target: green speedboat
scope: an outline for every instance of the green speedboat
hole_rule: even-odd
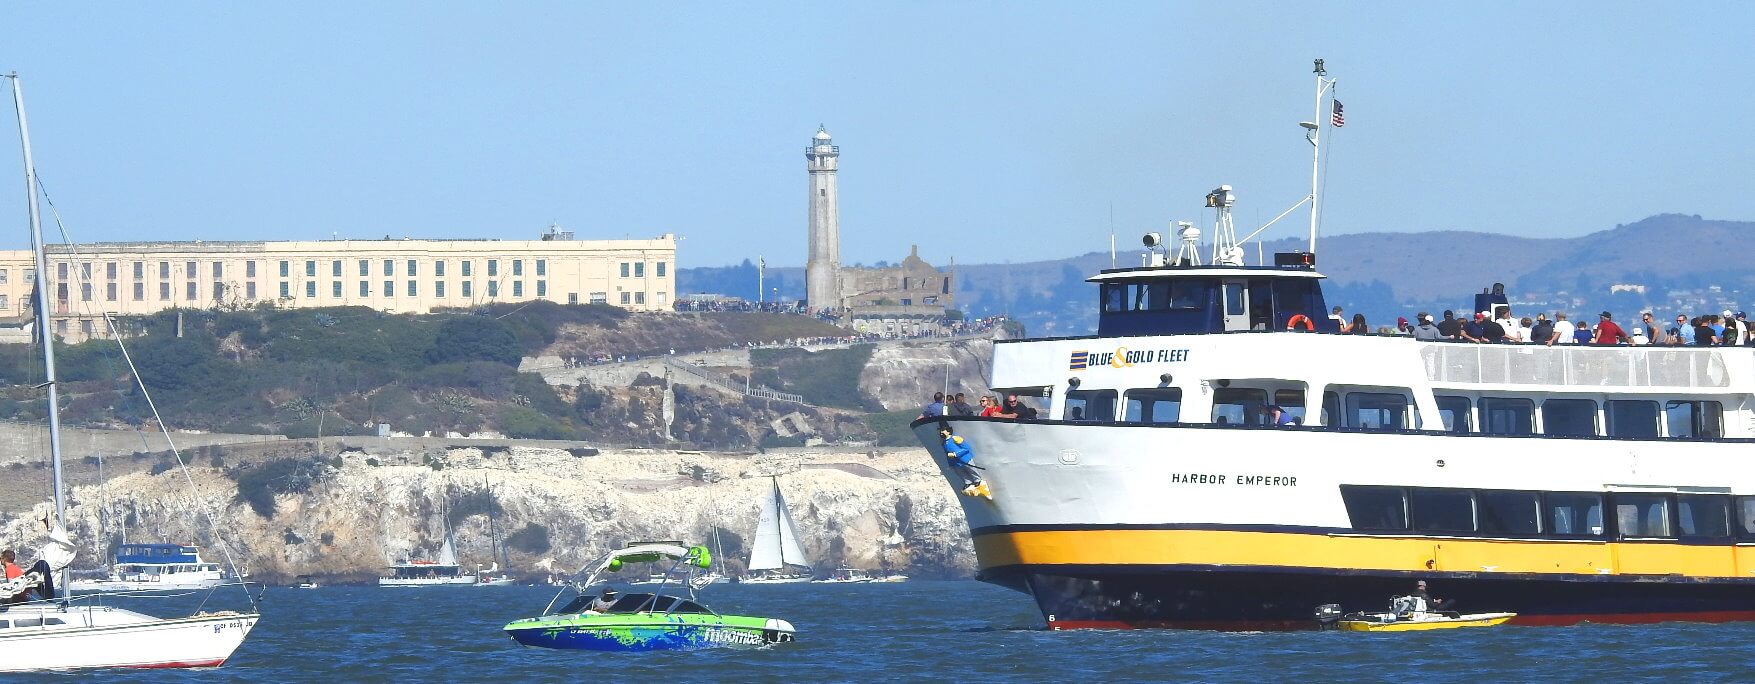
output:
[[[588,566],[589,574],[558,594],[540,617],[517,620],[504,626],[507,634],[521,645],[551,648],[609,651],[689,650],[728,646],[757,646],[794,641],[794,627],[785,620],[718,614],[696,600],[694,582],[683,580],[661,583],[654,592],[616,595],[590,593],[606,573],[618,571],[626,563],[671,562],[672,568],[666,577],[711,567],[711,555],[706,547],[664,543],[645,543],[614,551]],[[555,607],[570,590],[576,595],[556,611]]]

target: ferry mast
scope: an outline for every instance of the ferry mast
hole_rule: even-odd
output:
[[[1312,175],[1310,196],[1309,251],[1313,257],[1316,252],[1319,210],[1321,131],[1323,118],[1322,105],[1325,95],[1334,88],[1337,79],[1327,79],[1323,59],[1314,59],[1314,70],[1316,83],[1313,121],[1300,123],[1307,129],[1306,137],[1313,146]]]

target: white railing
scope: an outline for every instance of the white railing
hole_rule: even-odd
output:
[[[1718,388],[1728,387],[1731,381],[1723,349],[1653,346],[1621,346],[1424,343],[1420,353],[1429,380],[1436,383],[1536,385],[1549,386]],[[1735,347],[1730,352],[1744,351]]]
[[[664,362],[673,370],[692,375],[701,380],[716,387],[748,396],[802,404],[806,403],[801,395],[783,392],[762,386],[738,382],[727,375],[689,364],[667,356]]]

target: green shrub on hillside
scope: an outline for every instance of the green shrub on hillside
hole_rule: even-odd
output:
[[[489,361],[516,367],[523,355],[518,340],[511,327],[500,321],[486,316],[461,316],[447,319],[440,325],[432,347],[425,352],[426,360],[434,364],[471,361]]]
[[[877,444],[881,446],[918,446],[919,442],[909,425],[919,414],[918,410],[904,410],[867,414],[864,418],[867,425],[876,436]]]
[[[574,431],[566,425],[533,409],[513,404],[500,406],[498,413],[498,423],[501,431],[509,437],[523,439],[569,440],[576,438]]]
[[[859,377],[868,362],[875,347],[870,344],[860,344],[844,349],[828,349],[812,353],[798,348],[767,348],[751,350],[751,363],[756,366],[754,378],[757,382],[800,395],[810,404],[861,410],[877,409],[876,403],[859,388]]]

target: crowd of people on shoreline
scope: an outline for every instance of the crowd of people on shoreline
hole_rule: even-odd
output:
[[[1639,322],[1623,327],[1609,311],[1599,312],[1594,328],[1586,321],[1571,321],[1567,313],[1557,311],[1551,319],[1545,311],[1532,317],[1513,317],[1509,306],[1499,305],[1492,311],[1466,312],[1460,317],[1452,310],[1444,310],[1439,321],[1426,311],[1417,312],[1413,321],[1399,317],[1395,327],[1382,326],[1373,331],[1361,313],[1346,319],[1341,307],[1334,307],[1330,317],[1338,323],[1343,334],[1405,335],[1421,340],[1478,343],[1635,345],[1684,346],[1755,346],[1755,336],[1744,312],[1726,310],[1719,314],[1697,315],[1677,314],[1672,322],[1664,320],[1651,311],[1642,312]]]

